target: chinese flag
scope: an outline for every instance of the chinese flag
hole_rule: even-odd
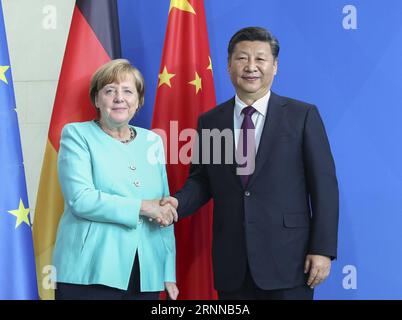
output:
[[[188,145],[188,141],[179,141],[177,136],[187,128],[196,128],[198,116],[202,113],[212,108],[216,103],[214,90],[212,66],[209,51],[208,37],[203,0],[171,0],[168,20],[153,116],[152,127],[156,129],[163,129],[167,134],[166,144],[167,148],[167,169],[170,191],[172,195],[183,186],[189,171],[189,164],[182,163],[178,153],[184,145]],[[213,278],[211,256],[212,206],[210,202],[197,213],[181,221],[175,225],[175,230],[177,253],[176,265],[177,275],[177,284],[180,290],[179,299],[216,299],[216,293],[213,288]]]
[[[64,57],[52,114],[45,153],[42,168],[37,198],[33,227],[33,232],[39,293],[42,299],[54,299],[52,284],[56,276],[55,271],[50,268],[58,224],[64,208],[64,203],[57,176],[57,160],[61,131],[66,123],[85,121],[95,118],[95,110],[90,101],[89,94],[89,85],[92,74],[103,64],[121,55],[119,30],[116,0],[77,0],[75,5]]]

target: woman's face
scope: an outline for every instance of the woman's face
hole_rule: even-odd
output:
[[[119,82],[115,82],[105,85],[98,93],[95,99],[95,105],[100,111],[100,120],[112,127],[118,127],[129,123],[139,106],[139,102],[138,93],[135,85],[135,81],[132,75],[128,75]]]

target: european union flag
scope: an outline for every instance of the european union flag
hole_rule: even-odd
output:
[[[14,93],[3,16],[2,7],[0,4],[0,299],[37,299],[38,295],[30,218],[22,154]]]

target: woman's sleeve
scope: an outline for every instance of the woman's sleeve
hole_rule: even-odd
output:
[[[88,220],[100,222],[121,224],[131,228],[136,228],[139,216],[141,204],[141,199],[138,199],[111,194],[106,193],[96,189],[93,182],[92,172],[91,157],[87,143],[80,134],[77,128],[71,125],[66,125],[63,130],[62,133],[58,158],[58,175],[65,202],[71,207],[73,214]]]
[[[161,228],[162,238],[163,239],[166,251],[165,270],[165,282],[176,282],[176,251],[174,231],[174,224],[167,227]],[[159,139],[158,160],[162,177],[163,189],[163,196],[166,197],[170,195],[165,162],[166,164],[164,149],[162,139]]]

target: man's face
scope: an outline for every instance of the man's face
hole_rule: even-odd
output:
[[[242,41],[236,44],[232,55],[229,61],[228,68],[232,82],[239,97],[243,100],[252,100],[253,102],[264,96],[270,89],[275,75],[277,71],[277,59],[274,59],[269,43],[261,41]]]

